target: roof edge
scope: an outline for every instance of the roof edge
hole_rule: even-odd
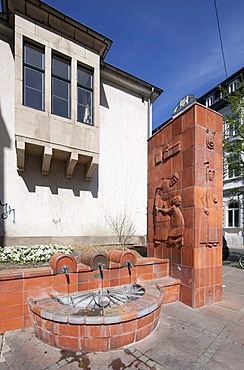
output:
[[[150,98],[152,103],[162,94],[164,90],[135,76],[106,62],[102,61],[101,64],[101,77],[109,80],[119,84],[131,90],[135,90],[135,84],[139,85],[141,89],[136,89],[137,93],[145,94],[141,97],[146,99]]]

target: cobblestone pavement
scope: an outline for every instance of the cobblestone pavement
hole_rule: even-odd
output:
[[[159,370],[170,369],[177,370],[200,369],[223,370],[228,369],[233,370],[242,368],[244,360],[244,270],[223,265],[223,300],[216,304],[198,309],[194,309],[177,302],[162,307],[159,325],[149,337],[135,344],[119,350],[103,353],[74,353],[60,350],[47,345],[39,341],[34,335],[32,328],[8,332],[0,336],[0,370],[53,370],[60,369],[67,370],[72,369],[103,370],[107,369],[118,370],[130,369],[135,370]]]

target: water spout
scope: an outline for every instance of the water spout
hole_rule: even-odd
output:
[[[103,281],[104,275],[104,267],[102,263],[98,263],[98,267],[100,272],[100,276]]]
[[[131,277],[131,268],[133,268],[133,265],[131,261],[129,260],[127,260],[126,263],[126,265],[128,269],[129,274]]]
[[[63,265],[62,268],[62,273],[64,273],[66,277],[68,285],[69,284],[70,284],[69,274],[68,267],[67,265]]]
[[[63,265],[62,267],[62,271],[67,277],[68,275],[68,266],[67,265]]]

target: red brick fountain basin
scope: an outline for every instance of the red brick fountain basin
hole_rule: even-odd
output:
[[[73,307],[62,304],[55,299],[51,298],[37,299],[29,298],[29,305],[33,321],[36,336],[46,343],[64,350],[79,351],[106,351],[116,349],[136,342],[148,336],[155,328],[158,323],[163,296],[162,292],[157,286],[157,282],[141,284],[145,290],[145,294],[137,300],[123,304],[119,306],[98,308],[90,311],[85,308]]]

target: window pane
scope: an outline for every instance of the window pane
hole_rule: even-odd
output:
[[[34,88],[41,91],[43,90],[43,76],[42,72],[37,71],[32,69],[28,67],[25,67],[24,71],[25,73],[25,85],[29,87]]]
[[[78,88],[78,104],[81,104],[86,106],[87,105],[92,106],[92,93],[89,91],[85,90],[81,88]]]
[[[79,68],[78,71],[78,84],[79,84],[85,87],[92,88],[92,73],[86,70]]]
[[[92,124],[92,92],[86,90],[78,87],[78,121],[90,124]]]
[[[69,102],[58,97],[54,96],[53,95],[52,106],[52,113],[66,118],[69,118]]]
[[[53,95],[54,95],[63,99],[69,100],[69,83],[58,79],[54,77],[53,76],[52,83]]]
[[[92,111],[89,106],[78,105],[78,121],[89,124],[92,124]]]
[[[54,56],[52,62],[52,73],[62,78],[70,80],[70,66],[68,61],[62,60]]]
[[[228,211],[228,226],[231,227],[233,226],[232,213],[234,211]]]
[[[44,67],[44,52],[41,50],[28,45],[25,45],[25,63],[27,63],[37,68],[43,69]]]
[[[39,110],[43,109],[42,94],[42,92],[31,88],[25,87],[25,97],[24,103],[25,105],[35,109],[39,109]]]
[[[234,225],[235,227],[239,227],[239,210],[235,210],[234,213]]]
[[[237,209],[238,208],[239,210],[239,204],[236,202],[231,202],[228,207],[229,209],[236,208]]]

